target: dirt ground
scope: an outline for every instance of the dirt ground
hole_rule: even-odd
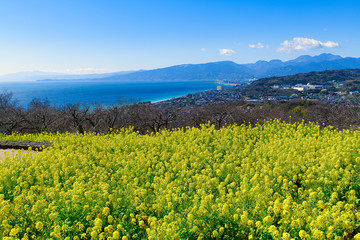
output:
[[[12,149],[0,149],[0,161],[2,161],[6,156],[10,156],[12,158],[16,155],[17,151],[21,152],[19,151],[21,150],[16,150],[15,148],[14,152],[11,152]],[[30,151],[26,150],[22,150],[22,153],[26,154],[27,153]],[[36,157],[37,152],[35,151],[31,151],[34,157],[35,155]]]

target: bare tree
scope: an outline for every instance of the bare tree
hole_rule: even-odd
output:
[[[50,103],[47,99],[43,100],[36,98],[31,101],[24,117],[25,126],[24,127],[27,131],[32,132],[44,132],[42,131],[52,132],[56,131],[56,121],[59,119],[57,114],[58,110],[55,107],[50,105]]]
[[[121,106],[116,105],[103,109],[102,115],[104,124],[104,132],[105,130],[107,132],[111,130],[109,129],[118,130],[122,128],[127,127],[130,125],[130,119],[128,111],[128,106]]]
[[[234,107],[232,104],[211,104],[213,105],[209,105],[194,109],[192,112],[192,119],[197,127],[198,127],[202,124],[209,122],[215,125],[216,128],[218,129],[222,127],[226,124],[232,124],[234,119],[232,113],[232,111]]]
[[[143,133],[149,132],[147,131],[154,132],[158,132],[162,129],[167,128],[172,128],[178,112],[171,110],[173,109],[156,107],[148,103],[138,103],[140,104],[135,104],[125,107],[123,113],[123,118],[126,122],[127,126],[132,125],[136,131]]]
[[[86,130],[86,125],[90,124],[91,125],[95,124],[91,121],[90,111],[91,105],[73,104],[67,104],[62,110],[62,114],[65,118],[65,122],[67,125],[69,129],[67,130],[72,131],[77,131],[80,133],[84,133]]]
[[[10,92],[5,92],[7,91],[0,93],[0,132],[2,132],[8,134],[13,133],[11,132],[17,131],[21,132],[23,128],[24,118],[23,120],[24,113],[24,109],[17,107],[16,103],[13,99],[13,94]]]

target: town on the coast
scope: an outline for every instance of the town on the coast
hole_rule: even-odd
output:
[[[360,95],[359,90],[347,91],[342,89],[345,83],[332,80],[333,81],[328,81],[326,85],[309,83],[305,84],[299,83],[293,85],[289,84],[275,84],[269,87],[260,95],[252,97],[249,93],[251,88],[251,84],[247,85],[238,85],[224,89],[222,86],[218,86],[216,90],[210,90],[186,95],[181,97],[160,101],[154,104],[158,106],[194,107],[198,106],[202,106],[210,104],[223,104],[229,102],[236,102],[242,100],[249,102],[275,102],[297,100],[317,101],[326,102],[332,104],[342,104],[351,105],[357,103]],[[284,95],[277,94],[277,90],[283,90]]]

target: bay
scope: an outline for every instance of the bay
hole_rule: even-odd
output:
[[[226,87],[230,87],[225,85],[220,84],[216,81],[193,81],[161,82],[138,82],[134,83],[124,82],[84,81],[63,81],[45,82],[38,81],[36,82],[0,82],[0,92],[6,91],[13,93],[13,97],[19,106],[25,107],[35,98],[43,99],[48,99],[52,105],[61,106],[68,104],[100,104],[109,105],[121,103],[152,102],[183,96],[192,93],[215,89],[219,85]]]

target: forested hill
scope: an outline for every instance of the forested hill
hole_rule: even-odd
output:
[[[264,94],[270,91],[272,92],[277,90],[273,86],[278,86],[280,90],[282,86],[293,86],[297,84],[301,84],[305,85],[309,83],[313,85],[321,85],[328,88],[334,88],[338,91],[360,91],[360,69],[347,69],[345,70],[330,70],[318,72],[312,72],[292,75],[280,77],[273,77],[260,79],[253,82],[245,88],[246,93],[254,93]]]

